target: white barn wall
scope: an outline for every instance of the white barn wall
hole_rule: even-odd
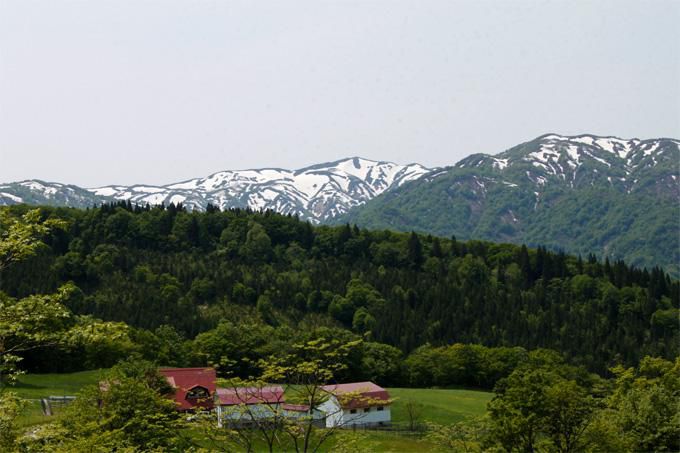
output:
[[[389,405],[382,406],[384,410],[378,411],[377,406],[369,407],[369,412],[364,412],[364,408],[356,408],[357,412],[353,414],[350,409],[341,409],[338,401],[335,397],[331,397],[318,408],[326,413],[326,427],[349,426],[371,424],[389,424],[391,421],[391,413]]]
[[[337,399],[333,396],[329,398],[319,406],[319,410],[326,413],[326,419],[325,423],[328,428],[340,425],[343,423],[343,411],[340,406]]]
[[[391,420],[390,406],[384,406],[382,411],[377,411],[377,406],[366,408],[370,411],[365,413],[363,408],[359,408],[356,413],[352,414],[350,410],[343,410],[343,422],[344,426],[361,425],[369,424],[373,425],[383,424],[389,424]]]

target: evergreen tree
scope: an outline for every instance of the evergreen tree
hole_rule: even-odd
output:
[[[407,259],[411,267],[415,269],[420,269],[422,265],[423,261],[423,250],[422,245],[418,236],[415,232],[411,232],[408,240],[407,249]]]

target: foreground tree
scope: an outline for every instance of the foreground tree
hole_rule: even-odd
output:
[[[180,435],[183,424],[172,399],[166,397],[171,388],[151,363],[137,360],[123,362],[112,369],[98,384],[87,387],[80,392],[77,398],[67,409],[60,423],[66,435],[58,442],[63,449],[75,451],[86,451],[94,446],[99,450],[113,451],[127,448],[140,451],[181,449],[189,443]]]
[[[25,402],[12,393],[0,394],[0,451],[13,451],[16,444],[16,439],[20,436],[19,428],[17,424],[17,418],[20,414],[25,406]]]
[[[64,286],[56,295],[36,295],[17,300],[0,293],[0,387],[16,380],[19,373],[18,365],[21,360],[21,354],[40,347],[59,344],[64,338],[65,333],[71,325],[71,312],[60,302],[66,298],[71,290],[71,286]]]
[[[616,376],[614,392],[608,400],[608,407],[603,413],[603,417],[610,418],[609,429],[626,441],[626,447],[632,451],[680,451],[680,411],[677,406],[680,399],[680,358],[672,362],[658,358],[645,357],[637,368],[629,368],[617,367],[613,369]]]
[[[39,348],[52,347],[97,347],[104,343],[110,343],[120,337],[120,326],[115,323],[103,323],[87,317],[75,317],[65,305],[78,290],[74,285],[69,283],[59,288],[56,293],[47,295],[32,295],[17,299],[0,292],[0,428],[0,450],[11,451],[18,448],[15,441],[23,441],[17,429],[16,420],[25,405],[23,401],[14,394],[7,391],[7,386],[13,384],[21,373],[19,365],[24,355]],[[20,261],[32,257],[44,246],[41,239],[55,228],[62,228],[65,222],[56,220],[42,220],[40,210],[31,210],[19,218],[13,217],[3,210],[0,214],[0,274]],[[97,352],[100,356],[104,349],[100,347]]]
[[[39,240],[55,228],[61,228],[65,226],[65,221],[53,219],[42,220],[40,210],[35,209],[26,213],[20,218],[12,216],[6,210],[0,210],[0,272],[11,264],[25,259],[35,254],[38,249],[44,245]]]
[[[281,445],[287,415],[283,405],[285,398],[283,387],[273,386],[262,380],[243,380],[235,378],[220,381],[220,388],[228,391],[232,405],[218,410],[217,430],[215,430],[215,417],[213,413],[204,413],[202,419],[208,423],[203,430],[212,444],[222,443],[221,449],[232,450],[236,447],[248,452],[253,451],[258,441],[264,444],[269,452],[273,452],[276,447]]]
[[[340,429],[347,426],[347,422],[344,421],[332,427],[317,429],[315,422],[315,415],[332,395],[322,387],[334,383],[347,367],[347,357],[362,344],[362,340],[351,341],[346,343],[333,339],[321,338],[294,345],[292,354],[282,357],[272,357],[263,367],[262,381],[277,382],[284,384],[291,401],[307,406],[307,414],[297,417],[284,417],[283,431],[290,437],[296,452],[316,452]],[[361,404],[373,404],[372,400],[362,396],[357,392],[334,395],[342,406],[351,401]],[[325,413],[326,417],[333,418],[336,413]]]
[[[584,444],[584,434],[589,427],[597,408],[597,403],[589,393],[574,381],[559,381],[545,390],[546,412],[546,417],[543,428],[557,451],[561,453],[580,451]]]
[[[12,393],[6,391],[6,385],[14,382],[20,373],[18,365],[21,360],[20,354],[39,347],[58,342],[66,328],[70,313],[60,302],[69,291],[71,287],[61,288],[57,295],[47,296],[32,296],[17,300],[0,292],[0,451],[13,451],[16,447],[16,441],[20,434],[17,424],[17,419],[25,406],[25,402]],[[39,210],[32,210],[19,219],[9,216],[6,211],[0,211],[0,274],[12,264],[34,255],[41,245],[40,238],[49,232],[51,228],[64,226],[62,221],[42,221]]]
[[[484,421],[480,419],[461,421],[451,425],[444,425],[433,423],[427,423],[427,429],[426,439],[445,451],[452,451],[470,453],[482,452],[481,441],[486,426]]]
[[[58,294],[47,296],[36,295],[17,300],[0,292],[0,387],[15,380],[18,373],[18,364],[21,360],[21,353],[43,346],[57,343],[68,326],[67,322],[71,313],[61,303],[72,289],[71,284],[59,289]],[[40,239],[53,228],[64,226],[63,221],[41,221],[40,210],[31,210],[19,219],[8,215],[7,211],[0,211],[0,273],[12,264],[34,255],[43,244]]]
[[[574,380],[568,379],[559,373],[559,366],[543,367],[532,364],[516,370],[507,378],[500,381],[496,389],[497,394],[488,406],[490,421],[490,428],[488,440],[501,446],[508,451],[518,450],[532,452],[544,447],[560,452],[568,452],[579,451],[586,447],[584,434],[591,423],[597,408],[597,404],[588,391]]]

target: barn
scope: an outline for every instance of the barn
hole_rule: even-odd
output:
[[[211,410],[214,405],[214,397],[216,390],[216,372],[214,368],[207,367],[205,368],[160,368],[159,372],[175,390],[174,399],[178,410],[184,412],[200,409]]]
[[[390,424],[391,420],[390,405],[391,401],[387,390],[371,382],[358,382],[323,386],[322,390],[327,393],[328,397],[317,409],[325,413],[325,426],[329,428],[334,427],[349,427],[354,425],[369,426],[378,426]]]
[[[219,427],[225,422],[230,423],[247,424],[255,420],[270,418],[280,414],[282,406],[285,402],[285,395],[282,386],[266,386],[262,387],[245,387],[219,388],[216,390],[215,403]]]

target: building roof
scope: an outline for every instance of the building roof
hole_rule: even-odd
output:
[[[219,404],[224,406],[244,404],[273,404],[285,402],[284,389],[280,386],[267,386],[263,387],[246,387],[224,388],[218,388],[217,393]]]
[[[291,404],[285,403],[287,404],[282,404],[281,408],[287,411],[300,412],[309,412],[310,408],[310,406],[306,404]]]
[[[371,382],[362,382],[328,385],[322,387],[323,390],[335,396],[340,404],[345,409],[352,409],[365,407],[386,405],[390,404],[390,400],[389,393],[383,388]]]
[[[211,408],[213,405],[212,395],[216,392],[216,373],[214,368],[206,367],[208,368],[163,368],[159,369],[159,373],[164,376],[168,382],[175,390],[175,394],[174,398],[179,410],[190,410],[196,408]],[[187,392],[197,387],[201,387],[206,389],[210,395],[210,398],[204,399],[187,399]]]

